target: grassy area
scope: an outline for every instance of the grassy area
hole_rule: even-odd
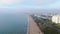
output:
[[[60,32],[58,30],[48,27],[47,26],[44,30],[44,34],[60,34]],[[56,24],[54,23],[50,20],[48,20],[47,23],[47,25],[52,25],[56,27],[58,29],[60,29],[60,23]]]
[[[56,23],[58,24],[51,22],[53,21],[49,20],[47,22],[48,26],[50,24],[54,26],[58,29],[59,28],[60,30],[60,23]]]
[[[44,34],[60,34],[58,31],[52,28],[46,27],[44,30]]]
[[[57,23],[56,26],[56,28],[60,29],[60,23]]]

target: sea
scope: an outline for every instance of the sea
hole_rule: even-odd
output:
[[[0,34],[27,34],[27,30],[28,20],[27,14],[26,16],[24,13],[2,13],[4,14],[0,14]]]

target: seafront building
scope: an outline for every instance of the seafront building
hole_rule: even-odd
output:
[[[60,15],[56,15],[52,16],[52,22],[56,23],[60,23]]]

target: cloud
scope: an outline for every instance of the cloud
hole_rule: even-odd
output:
[[[0,0],[0,8],[9,8],[9,7],[15,8],[15,7],[18,7],[19,8],[19,7],[23,7],[24,8],[24,7],[28,7],[28,8],[55,8],[56,5],[56,8],[57,8],[57,6],[60,6],[58,3],[55,3],[57,1],[58,2],[58,0]],[[60,2],[60,1],[59,1]],[[55,3],[55,4],[54,4]],[[58,5],[57,5],[58,4]]]
[[[58,0],[58,1],[47,6],[47,8],[52,9],[60,9],[60,0]]]
[[[51,3],[53,3],[57,0],[29,0],[27,1],[31,3],[29,4],[36,5],[43,5]]]
[[[26,2],[28,4],[33,4],[38,5],[50,3],[55,1],[57,0],[0,0],[0,6],[3,5],[3,6],[6,5],[10,5],[18,3],[21,3]],[[25,4],[26,3],[24,3],[24,4]]]
[[[21,3],[25,0],[0,0],[0,6],[10,5],[18,3]]]

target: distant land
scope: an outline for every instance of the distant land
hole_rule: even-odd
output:
[[[14,10],[10,9],[0,9],[0,14],[3,13],[24,13],[35,14],[60,14],[60,9],[35,9],[31,8],[33,9],[29,8],[24,8],[22,9],[12,9]]]

